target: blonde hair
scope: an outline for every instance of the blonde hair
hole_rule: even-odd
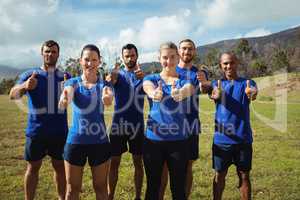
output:
[[[166,49],[172,49],[176,50],[177,54],[178,53],[178,49],[175,43],[171,42],[166,42],[161,44],[159,49],[159,53],[161,53],[161,50]]]

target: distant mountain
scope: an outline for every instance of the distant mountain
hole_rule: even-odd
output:
[[[3,78],[7,79],[11,78],[15,78],[17,76],[21,73],[25,71],[26,70],[28,69],[21,69],[10,67],[11,66],[0,65],[0,79],[2,80]]]
[[[250,64],[253,60],[258,58],[263,60],[268,69],[269,72],[273,70],[271,61],[273,56],[276,49],[280,49],[287,52],[288,61],[291,67],[292,71],[299,70],[300,68],[300,26],[298,27],[289,29],[276,33],[265,36],[259,37],[243,38],[226,40],[220,41],[215,43],[197,47],[197,52],[199,57],[195,64],[203,64],[208,65],[206,62],[208,55],[211,51],[217,52],[215,56],[219,56],[221,52],[230,51],[235,51],[238,45],[241,40],[247,40],[250,50],[248,56],[245,60],[243,64],[246,66],[250,66]],[[156,62],[150,62],[146,63],[142,63],[141,66],[143,70],[147,73],[151,73],[157,71],[161,69],[160,63]],[[219,73],[217,69],[216,70],[211,73]],[[246,74],[250,72],[246,70]],[[249,75],[253,77],[253,73]],[[214,68],[219,68],[215,65]]]
[[[161,64],[158,62],[148,62],[146,63],[142,63],[141,65],[141,69],[147,74],[159,72],[161,71]]]
[[[288,29],[280,32],[265,36],[260,37],[242,38],[247,40],[251,49],[251,51],[255,52],[258,57],[262,57],[267,59],[270,58],[273,52],[274,48],[279,48],[288,51],[290,65],[300,67],[300,26],[294,28]],[[238,43],[242,39],[233,39],[229,40],[220,41],[215,43],[197,47],[197,50],[201,61],[203,61],[205,57],[211,49],[217,49],[218,52],[231,51],[235,49]]]

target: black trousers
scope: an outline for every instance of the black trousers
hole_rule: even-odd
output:
[[[164,163],[166,162],[168,167],[170,179],[170,186],[173,200],[186,200],[186,195],[185,191],[186,183],[186,178],[188,159],[188,140],[172,141],[156,141],[145,139],[144,142],[144,152],[143,157],[145,169],[147,180],[147,187],[146,191],[145,200],[158,200],[161,182],[161,177]]]

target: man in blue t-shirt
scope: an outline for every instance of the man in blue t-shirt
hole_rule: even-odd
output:
[[[144,102],[144,92],[142,88],[142,85],[144,74],[137,64],[138,52],[136,46],[132,44],[127,44],[122,47],[122,56],[124,68],[115,67],[107,80],[110,80],[113,86],[115,99],[114,111],[110,133],[110,138],[112,154],[109,178],[109,199],[113,199],[115,189],[118,179],[118,171],[122,154],[128,150],[127,142],[129,146],[129,152],[131,153],[135,169],[134,179],[136,196],[135,199],[140,199],[144,173],[142,158],[142,148],[144,137],[144,118],[143,114]]]
[[[237,170],[237,174],[239,178],[239,187],[242,200],[251,199],[251,192],[250,173],[252,162],[252,132],[250,124],[250,116],[249,105],[251,101],[256,99],[257,91],[256,82],[239,77],[238,77],[237,72],[238,60],[234,53],[230,52],[226,52],[221,55],[220,60],[220,67],[224,75],[223,79],[212,82],[213,91],[212,92],[211,97],[215,102],[216,106],[215,121],[215,130],[212,151],[213,169],[214,167],[215,173],[213,184],[213,190],[214,200],[220,200],[225,186],[225,179],[228,169],[231,164],[235,165]]]
[[[48,154],[51,158],[52,165],[54,169],[54,175],[57,185],[57,190],[59,195],[59,199],[64,199],[66,184],[63,157],[62,159],[63,150],[68,130],[67,123],[67,115],[65,111],[60,111],[57,106],[62,87],[61,86],[65,79],[69,78],[69,75],[62,72],[55,68],[59,54],[59,45],[53,40],[45,41],[41,48],[41,54],[43,58],[43,66],[29,70],[20,75],[16,85],[10,90],[10,99],[19,99],[25,94],[28,99],[28,106],[29,110],[28,117],[28,122],[26,132],[26,140],[24,157],[27,162],[27,168],[24,179],[25,191],[25,199],[34,199],[36,189],[38,181],[39,171],[43,158]]]

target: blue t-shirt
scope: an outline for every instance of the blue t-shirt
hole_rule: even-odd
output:
[[[67,116],[66,111],[62,111],[58,109],[58,102],[60,97],[61,91],[61,83],[64,79],[64,72],[62,72],[57,69],[53,72],[47,72],[40,68],[33,68],[21,74],[18,79],[17,84],[23,84],[31,76],[33,72],[36,72],[37,86],[34,90],[30,90],[26,92],[28,99],[28,106],[29,110],[28,117],[28,121],[26,131],[26,136],[30,137],[39,136],[49,136],[66,137],[68,130],[67,120]],[[67,75],[68,79],[70,76],[68,73]]]
[[[192,96],[187,98],[185,102],[186,102],[186,111],[187,109],[186,117],[190,124],[190,132],[189,134],[193,135],[197,135],[201,132],[201,128],[199,116],[199,99],[198,95],[200,90],[199,89],[199,82],[197,79],[197,75],[198,69],[194,66],[193,65],[191,69],[188,69],[177,66],[176,68],[176,72],[181,76],[188,80],[190,80],[196,89],[197,92],[193,95]]]
[[[150,111],[148,117],[147,125],[147,129],[145,134],[147,139],[158,141],[169,141],[182,140],[186,139],[189,135],[189,121],[186,120],[186,112],[184,104],[186,100],[179,102],[174,101],[170,94],[171,94],[171,85],[167,85],[164,81],[159,74],[152,74],[145,77],[143,81],[150,81],[157,87],[160,80],[162,84],[163,97],[161,101],[157,102],[150,100]],[[176,88],[182,88],[186,84],[192,84],[189,80],[180,77],[176,82]]]
[[[67,143],[72,144],[99,144],[108,142],[108,138],[106,132],[106,128],[104,118],[104,107],[102,101],[102,91],[104,87],[105,83],[98,78],[96,85],[89,89],[83,85],[81,77],[80,76],[68,80],[65,84],[65,87],[70,86],[74,87],[74,94],[72,104],[72,124],[69,130],[67,139]]]
[[[117,82],[113,85],[115,98],[114,113],[112,123],[118,126],[124,123],[130,123],[137,127],[144,128],[144,118],[143,114],[144,106],[144,96],[145,94],[143,90],[142,85],[143,79],[138,79],[133,71],[129,71],[125,69],[120,69],[118,75]]]
[[[249,105],[250,101],[245,93],[246,83],[247,79],[241,78],[236,79],[238,80],[230,80],[222,79],[222,94],[221,99],[215,101],[216,106],[215,121],[215,125],[214,144],[230,144],[251,143],[253,142],[251,126],[250,125],[250,118]],[[250,82],[250,86],[256,87],[256,83],[252,80]],[[216,87],[217,85],[217,81],[213,81],[211,86]]]

